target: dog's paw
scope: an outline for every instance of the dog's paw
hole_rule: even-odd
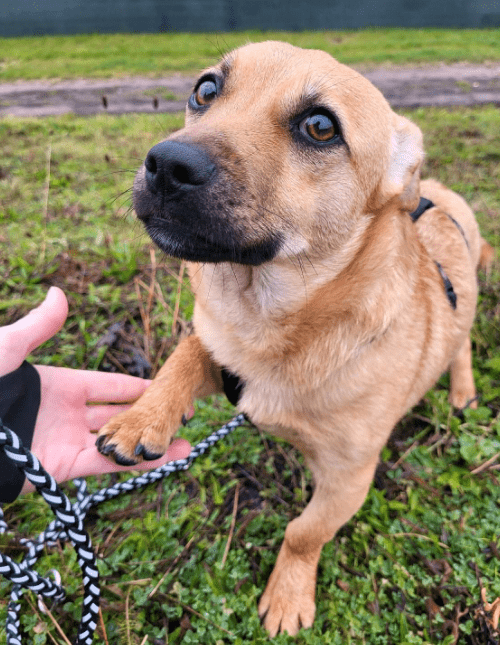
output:
[[[469,408],[476,409],[478,406],[478,398],[475,394],[475,389],[467,390],[456,389],[450,393],[449,397],[449,401],[452,406],[458,410],[463,410]]]
[[[264,626],[271,637],[286,632],[290,635],[295,636],[301,628],[308,628],[312,626],[315,614],[315,598],[316,569],[296,559],[289,559],[284,565],[280,564],[281,551],[276,566],[270,577],[265,591],[259,603],[258,612]]]
[[[130,466],[145,460],[154,460],[159,458],[166,452],[176,428],[169,431],[164,421],[138,409],[132,408],[115,416],[99,431],[96,443],[99,452],[119,464],[125,466]]]

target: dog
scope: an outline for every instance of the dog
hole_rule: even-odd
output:
[[[257,609],[271,637],[282,631],[292,635],[314,623],[316,569],[323,545],[360,509],[371,485],[380,452],[397,422],[416,404],[448,367],[451,374],[450,402],[457,408],[475,404],[469,335],[477,303],[477,267],[489,263],[493,252],[480,235],[474,215],[463,199],[434,180],[420,181],[420,171],[424,156],[421,132],[415,124],[393,112],[381,93],[364,77],[320,51],[304,50],[277,41],[240,47],[201,75],[187,104],[185,127],[151,149],[134,180],[133,205],[153,241],[168,255],[186,260],[195,297],[194,334],[182,340],[142,397],[129,410],[114,417],[98,434],[98,450],[124,465],[162,456],[194,398],[225,391],[255,425],[287,440],[302,452],[315,480],[314,494],[302,514],[288,524],[277,561]]]

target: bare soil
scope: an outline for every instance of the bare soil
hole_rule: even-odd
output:
[[[108,112],[114,114],[137,112],[175,112],[183,109],[194,83],[193,78],[177,75],[154,79],[138,77],[111,80],[35,81],[0,84],[0,115],[29,116],[44,116],[71,113],[86,115]],[[381,90],[393,107],[445,106],[468,106],[486,104],[500,105],[500,63],[482,65],[455,64],[451,65],[425,66],[414,68],[396,67],[359,70]]]

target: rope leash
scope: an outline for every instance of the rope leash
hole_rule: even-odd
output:
[[[36,573],[33,568],[46,546],[53,546],[58,542],[71,542],[76,552],[83,579],[84,593],[81,616],[76,645],[91,645],[97,623],[100,599],[99,573],[96,564],[96,559],[89,536],[84,528],[83,523],[89,509],[105,501],[131,491],[137,490],[168,477],[171,473],[188,469],[193,461],[216,443],[246,422],[245,414],[240,414],[193,447],[187,458],[167,463],[153,470],[88,495],[86,480],[76,478],[73,483],[77,486],[76,501],[72,504],[50,474],[46,472],[36,457],[23,446],[18,436],[0,421],[0,446],[8,457],[21,469],[52,509],[56,517],[36,539],[22,539],[21,543],[29,549],[23,561],[19,564],[0,552],[0,573],[14,584],[8,606],[6,623],[7,645],[21,645],[19,612],[22,593],[25,588],[57,602],[64,598],[64,591],[60,584],[57,572],[53,581]],[[3,518],[3,512],[0,506],[0,533],[5,533],[9,528]]]

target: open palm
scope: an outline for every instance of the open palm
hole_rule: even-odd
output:
[[[174,441],[163,458],[131,467],[123,467],[109,461],[98,452],[95,446],[95,432],[113,416],[127,408],[127,404],[140,396],[148,385],[149,381],[125,375],[45,366],[35,366],[41,378],[41,399],[31,449],[49,473],[59,482],[78,477],[109,472],[138,469],[150,470],[167,461],[186,457],[190,451],[189,442],[181,439]],[[63,292],[56,288],[51,288],[44,302],[22,319],[11,325],[0,328],[0,376],[17,369],[32,350],[55,334],[63,325],[67,315],[67,302]],[[33,490],[33,486],[26,481],[22,492]]]

